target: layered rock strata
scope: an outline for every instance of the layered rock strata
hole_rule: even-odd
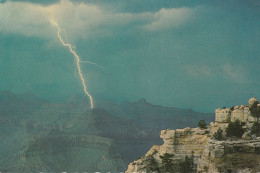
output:
[[[250,108],[255,102],[259,103],[255,98],[251,98],[248,105],[244,106],[243,105],[230,108],[216,109],[215,114],[215,122],[211,122],[209,126],[205,129],[195,128],[190,128],[171,130],[162,130],[160,136],[163,140],[164,144],[160,146],[155,145],[143,156],[137,160],[129,164],[126,173],[139,172],[165,172],[165,164],[162,158],[166,155],[172,158],[168,158],[168,163],[171,163],[172,172],[182,172],[184,163],[185,163],[189,157],[193,163],[189,162],[191,168],[190,172],[248,172],[260,172],[260,137],[252,133],[252,127],[254,123],[259,122],[257,118],[250,113]],[[225,132],[228,124],[239,120],[243,125],[244,135],[240,138],[227,137]],[[223,131],[223,139],[219,140],[215,139],[214,135],[219,128]]]

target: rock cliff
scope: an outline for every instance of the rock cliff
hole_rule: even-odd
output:
[[[159,146],[155,145],[143,156],[137,160],[129,164],[126,173],[139,172],[217,172],[260,172],[260,131],[259,115],[253,112],[253,108],[259,110],[260,106],[258,100],[254,98],[251,98],[248,105],[237,106],[230,108],[216,109],[215,114],[215,123],[211,122],[209,126],[202,128],[190,128],[171,130],[162,130],[160,136],[163,140],[163,145]],[[242,131],[241,134],[237,132]]]

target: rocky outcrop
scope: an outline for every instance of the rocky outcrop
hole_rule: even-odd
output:
[[[197,172],[217,172],[215,173],[222,172],[256,172],[260,171],[260,139],[251,140],[223,141],[218,141],[210,139],[206,146],[201,158],[198,161]]]
[[[196,128],[190,128],[171,130],[162,130],[160,136],[163,140],[163,145],[159,146],[154,146],[143,156],[139,159],[129,164],[128,169],[125,173],[140,172],[209,172],[260,172],[260,138],[251,132],[253,124],[258,121],[256,117],[252,116],[250,112],[250,107],[256,102],[258,102],[257,99],[253,98],[249,100],[249,105],[243,106],[236,106],[231,108],[217,109],[215,112],[215,123],[211,122],[209,126],[204,129]],[[229,124],[229,123],[239,121],[243,124],[244,135],[239,138],[230,137],[226,135],[226,130]],[[217,140],[215,134],[219,129],[221,129],[223,133],[223,138]]]
[[[178,164],[185,159],[186,156],[193,157],[194,163],[196,164],[198,160],[203,153],[206,144],[207,144],[208,140],[208,136],[210,131],[208,129],[202,130],[198,128],[184,128],[186,129],[168,130],[163,130],[162,129],[160,137],[164,140],[164,144],[160,146],[154,146],[149,150],[145,156],[138,160],[130,164],[128,168],[127,173],[134,172],[147,171],[147,167],[146,162],[150,162],[146,159],[151,156],[157,161],[160,166],[161,162],[160,156],[165,155],[163,154],[168,153],[174,155],[173,159],[174,161],[174,167],[178,170],[180,170]]]

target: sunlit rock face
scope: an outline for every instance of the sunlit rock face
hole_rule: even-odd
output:
[[[180,169],[178,164],[183,160],[184,160],[185,156],[193,157],[194,162],[197,163],[199,158],[200,158],[208,141],[208,135],[210,131],[207,129],[203,130],[198,128],[184,128],[186,129],[168,130],[163,130],[162,129],[160,137],[164,140],[164,144],[160,146],[156,146],[152,147],[150,151],[144,156],[140,159],[131,163],[128,167],[127,173],[136,172],[149,171],[146,164],[148,156],[153,156],[160,166],[161,162],[160,156],[164,155],[166,153],[173,154],[174,166],[176,169],[176,171],[179,171]]]
[[[249,98],[249,102],[248,100],[249,105],[253,105],[256,101],[257,102],[259,101],[254,97],[250,99]]]
[[[249,105],[236,106],[232,108],[216,109],[215,114],[215,123],[211,122],[209,126],[205,129],[195,128],[190,128],[188,127],[183,129],[169,130],[162,130],[160,136],[164,143],[160,146],[153,146],[147,153],[139,159],[129,164],[126,173],[137,172],[149,172],[152,168],[156,172],[161,172],[164,165],[163,164],[162,156],[167,153],[171,154],[171,156],[173,171],[178,172],[182,171],[181,164],[185,161],[185,157],[192,158],[193,163],[191,167],[194,172],[240,172],[260,172],[260,138],[251,133],[253,123],[257,122],[257,119],[250,114],[250,108],[254,103],[258,101],[255,97],[249,100]],[[229,138],[224,135],[226,135],[225,131],[229,123],[237,121],[243,122],[244,135],[240,138]],[[214,135],[218,129],[222,129],[224,138],[220,140],[215,140]]]
[[[225,141],[217,141],[211,139],[207,144],[201,157],[198,161],[197,172],[256,172],[260,171],[260,139],[251,140],[247,140]]]

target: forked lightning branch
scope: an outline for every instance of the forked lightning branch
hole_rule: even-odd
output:
[[[90,101],[90,106],[92,110],[94,107],[94,101],[92,96],[89,92],[87,88],[87,82],[82,72],[82,70],[80,64],[81,62],[90,64],[95,65],[102,69],[104,68],[95,63],[87,61],[81,61],[80,57],[79,56],[76,52],[72,46],[68,41],[66,43],[64,40],[61,35],[61,30],[59,26],[56,22],[52,20],[51,22],[55,27],[56,25],[57,31],[58,29],[57,35],[60,41],[63,46],[68,48],[71,54],[73,54],[74,58],[75,58],[76,66],[78,72],[83,88],[85,95],[87,95]]]

